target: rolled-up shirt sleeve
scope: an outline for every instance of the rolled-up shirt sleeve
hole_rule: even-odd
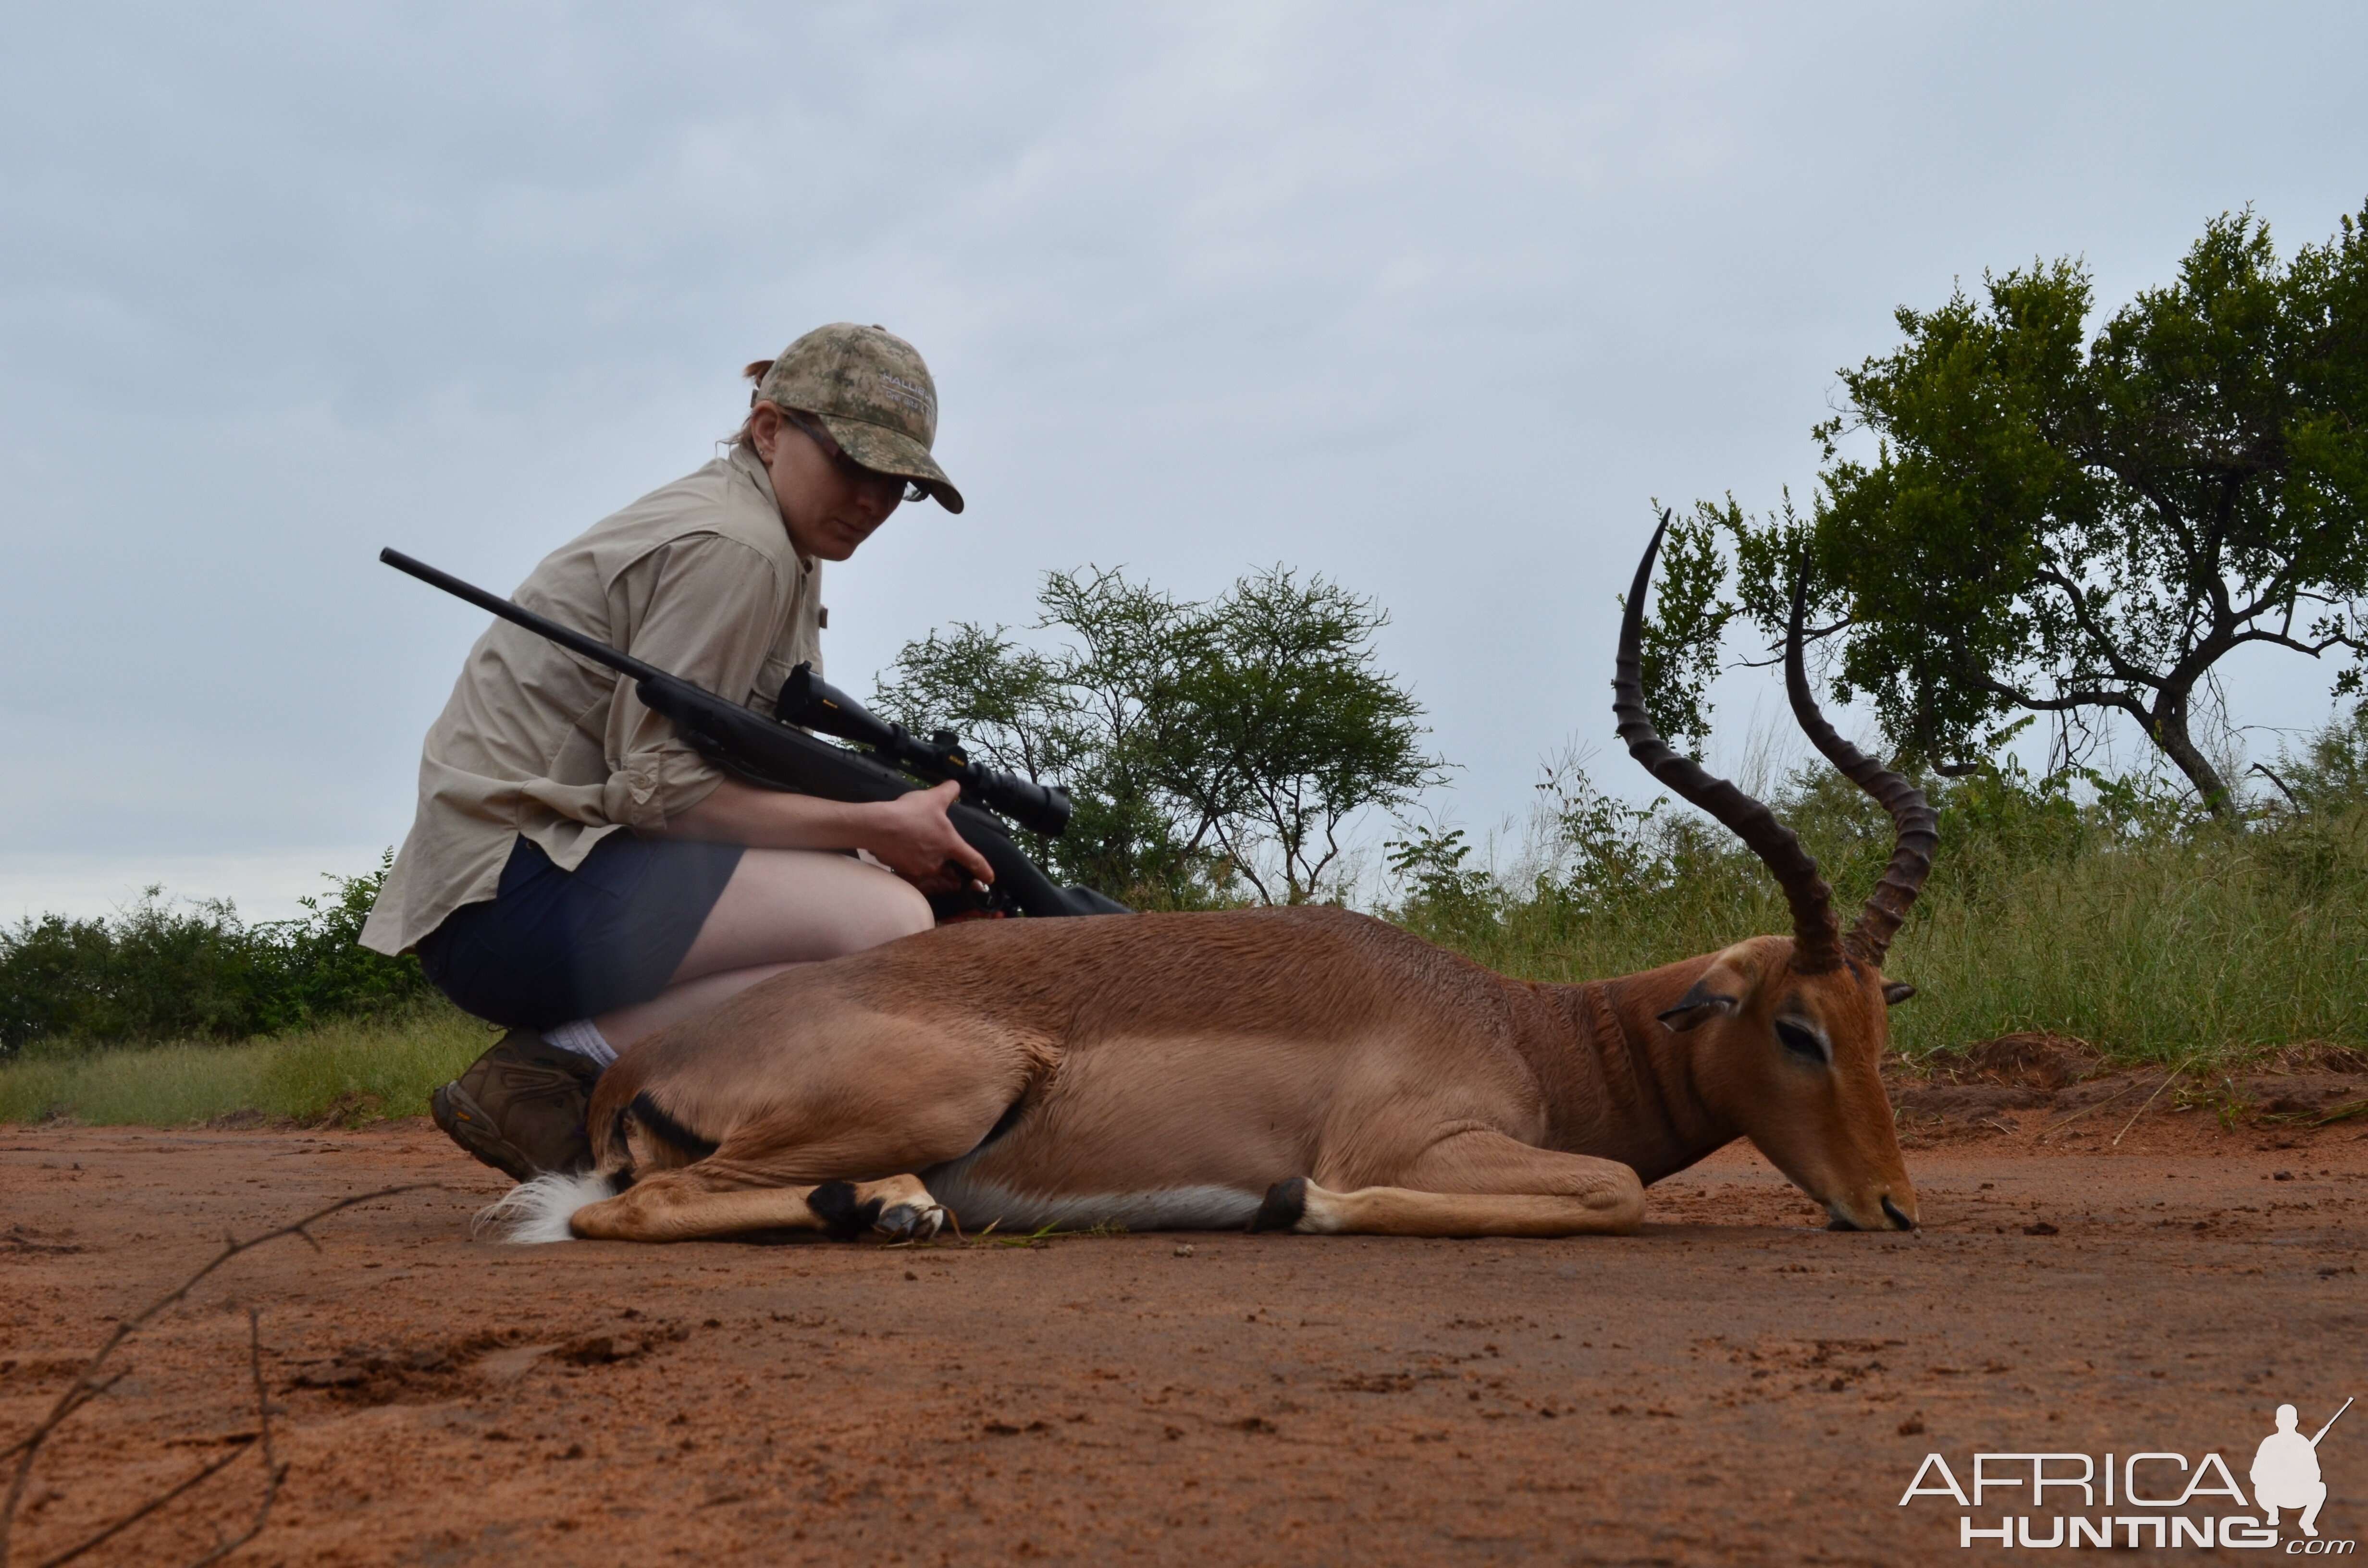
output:
[[[790,596],[772,562],[746,544],[718,535],[693,535],[666,543],[634,561],[609,587],[610,626],[627,631],[627,653],[734,702],[746,701],[780,631]],[[656,832],[707,797],[725,775],[682,737],[673,722],[643,705],[631,680],[619,679],[609,702],[602,737],[609,773],[601,795],[605,818],[642,834]]]

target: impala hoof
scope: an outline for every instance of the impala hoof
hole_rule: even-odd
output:
[[[1291,1231],[1298,1225],[1305,1214],[1307,1181],[1304,1178],[1290,1178],[1270,1187],[1247,1229],[1252,1233]]]
[[[860,1201],[855,1185],[845,1181],[832,1181],[817,1187],[808,1195],[807,1204],[832,1240],[851,1241],[879,1220],[883,1203],[876,1198],[867,1202]]]
[[[948,1211],[941,1206],[935,1204],[897,1203],[882,1210],[872,1224],[875,1231],[893,1241],[928,1240],[936,1236],[943,1226]]]

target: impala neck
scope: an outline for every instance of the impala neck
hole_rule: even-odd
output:
[[[1703,1099],[1688,1035],[1674,1033],[1655,1016],[1671,1003],[1713,959],[1709,955],[1666,970],[1580,985],[1542,986],[1562,1023],[1548,1049],[1535,1054],[1549,1102],[1550,1141],[1554,1147],[1619,1160],[1632,1166],[1646,1184],[1687,1167],[1741,1134],[1739,1127]]]

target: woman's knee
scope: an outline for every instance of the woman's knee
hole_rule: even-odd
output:
[[[873,885],[867,888],[857,910],[850,911],[856,928],[848,933],[854,940],[850,950],[858,950],[934,928],[935,915],[926,896],[911,884],[887,872],[873,878]]]

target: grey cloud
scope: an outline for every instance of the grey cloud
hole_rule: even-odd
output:
[[[0,775],[0,917],[89,873],[85,906],[121,896],[131,862],[275,868],[216,891],[283,901],[289,864],[355,865],[407,824],[415,751],[476,621],[371,562],[388,541],[500,586],[598,516],[698,462],[738,415],[737,365],[825,319],[883,321],[922,347],[945,394],[940,454],[973,502],[961,523],[911,512],[831,578],[833,674],[860,688],[904,639],[956,618],[1024,621],[1042,569],[1117,561],[1190,593],[1276,559],[1326,572],[1391,607],[1388,663],[1417,684],[1463,775],[1445,805],[1480,825],[1525,804],[1537,757],[1571,734],[1602,735],[1612,594],[1639,540],[1648,502],[1734,491],[1755,508],[1807,482],[1833,369],[1886,344],[1889,308],[2034,254],[2086,253],[2108,299],[2162,277],[2207,214],[2256,200],[2291,247],[2359,207],[2362,108],[2348,77],[2368,30],[2351,8],[1593,8],[1506,6],[269,6],[14,8],[0,27],[0,654],[40,676],[0,687],[13,766]],[[2252,716],[2306,719],[2308,684],[2275,668],[2238,690]]]

